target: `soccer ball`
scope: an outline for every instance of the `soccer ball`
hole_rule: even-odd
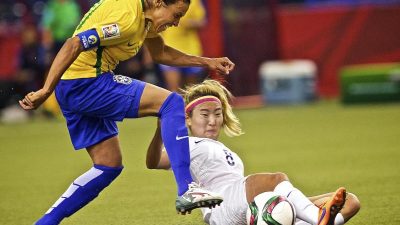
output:
[[[250,203],[247,212],[247,225],[295,225],[296,215],[295,210],[293,205],[285,196],[281,196],[274,192],[265,192],[260,194],[255,197],[253,202]]]

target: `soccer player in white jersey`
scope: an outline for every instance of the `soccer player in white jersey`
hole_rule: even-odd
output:
[[[346,192],[345,188],[339,188],[335,192],[309,198],[291,184],[286,174],[282,173],[261,173],[244,176],[244,168],[243,163],[239,156],[218,140],[219,135],[222,127],[228,136],[237,136],[242,134],[239,120],[234,114],[229,102],[232,96],[228,90],[216,81],[208,80],[190,87],[184,91],[186,119],[187,125],[193,136],[189,138],[191,164],[190,169],[194,179],[208,189],[223,194],[224,201],[220,207],[202,210],[204,221],[211,225],[224,225],[229,224],[246,225],[246,213],[248,205],[258,194],[269,191],[274,191],[288,198],[294,205],[297,215],[297,224],[338,225],[346,222],[358,212],[360,205],[356,195]],[[170,169],[170,163],[167,153],[163,149],[163,144],[161,138],[161,128],[158,126],[148,150],[146,163],[149,169]]]

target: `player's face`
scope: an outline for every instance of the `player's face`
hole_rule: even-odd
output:
[[[153,21],[154,29],[157,33],[161,32],[172,26],[178,26],[180,19],[184,16],[187,11],[189,7],[190,6],[182,1],[177,1],[177,2],[173,4],[167,5],[161,0],[159,0],[159,3],[157,8],[155,9],[152,20]]]
[[[205,138],[209,138],[215,140],[217,140],[219,136],[221,128],[223,124],[223,118],[222,107],[220,103],[216,102],[205,102],[200,104],[193,109],[191,117],[187,117],[187,124],[193,136],[198,137]]]

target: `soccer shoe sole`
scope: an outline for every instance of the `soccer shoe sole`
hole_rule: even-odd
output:
[[[222,199],[210,199],[208,200],[203,200],[189,205],[183,206],[177,206],[176,209],[178,214],[185,215],[186,213],[190,214],[193,209],[200,208],[206,208],[206,207],[210,208],[210,209],[220,205],[223,201]]]
[[[346,189],[342,187],[338,188],[340,189],[337,189],[333,196],[328,200],[320,210],[319,217],[319,219],[317,225],[334,225],[334,221],[336,216],[342,208],[345,202],[346,198]]]

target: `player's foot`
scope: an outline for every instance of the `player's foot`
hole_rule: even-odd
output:
[[[182,196],[178,196],[176,199],[176,208],[177,212],[183,215],[187,213],[189,213],[194,209],[202,207],[206,207],[211,208],[217,206],[215,205],[220,205],[220,204],[223,200],[222,196],[216,193],[211,192],[203,189],[197,184],[193,182],[189,184],[189,188]]]
[[[342,208],[345,202],[346,198],[346,189],[342,187],[340,187],[326,203],[320,208],[318,221],[317,225],[334,225],[334,221],[336,216]]]

